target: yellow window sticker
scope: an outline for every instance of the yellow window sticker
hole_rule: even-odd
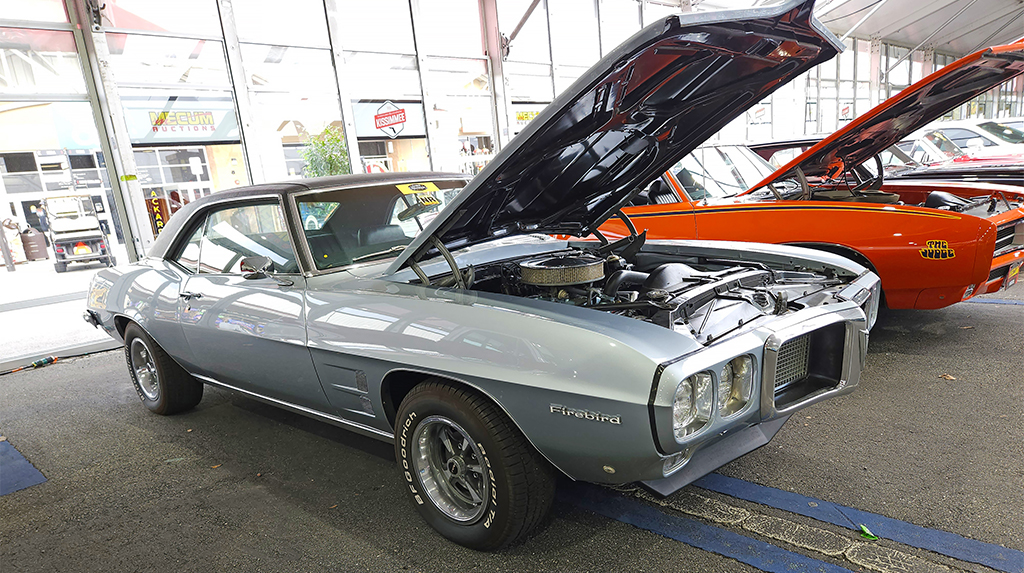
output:
[[[421,183],[416,183],[400,185],[396,185],[400,192],[404,194],[415,194],[439,191],[439,188],[432,182],[425,182]]]
[[[949,247],[947,240],[928,240],[925,248],[918,250],[923,258],[934,260],[943,260],[955,258],[955,250]]]

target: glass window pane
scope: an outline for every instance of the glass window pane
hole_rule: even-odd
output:
[[[4,19],[17,20],[66,23],[68,19],[62,0],[0,0],[0,13]]]
[[[296,200],[296,206],[303,221],[304,235],[316,267],[320,270],[348,265],[356,262],[394,258],[419,230],[426,226],[446,204],[454,198],[464,185],[463,181],[423,181],[415,190],[408,186],[384,185],[332,191],[304,195]]]
[[[555,81],[556,93],[560,93],[570,86],[585,72],[589,69],[589,67],[581,66],[558,65],[556,68]]]
[[[601,37],[603,53],[608,53],[628,38],[640,30],[639,5],[636,0],[602,0],[600,7],[601,29]]]
[[[285,4],[277,0],[245,0],[232,3],[238,36],[241,41],[268,43],[286,45],[318,46],[329,47],[328,33],[325,8],[322,0],[290,0]]]
[[[122,103],[132,143],[151,145],[174,143],[233,143],[239,141],[238,127],[232,98],[229,92],[206,92],[186,93],[137,88],[121,90]]]
[[[263,161],[261,167],[265,181],[274,181],[303,177],[305,164],[302,153],[309,138],[321,135],[329,125],[341,130],[342,125],[339,100],[337,94],[304,95],[287,93],[269,93],[253,92],[250,97],[254,108],[254,130],[246,135],[249,148],[256,148]]]
[[[419,35],[421,51],[434,55],[469,56],[484,56],[480,9],[478,0],[419,0],[420,16],[419,21],[425,31]]]
[[[552,50],[554,59],[560,66],[564,64],[568,65],[583,66],[585,70],[598,61],[600,54],[598,27],[594,0],[559,0],[548,3],[552,36]]]
[[[143,84],[225,86],[230,85],[222,42],[118,33],[106,33],[115,78],[120,85]]]
[[[554,97],[551,79],[551,66],[544,64],[534,64],[514,62],[506,62],[504,68],[508,80],[510,96],[513,102],[530,102],[549,103]]]
[[[856,79],[859,81],[870,81],[871,56],[870,49],[870,42],[858,39],[856,42],[857,57],[856,58]]]
[[[217,36],[222,36],[219,14],[215,0],[174,0],[173,4],[148,0],[103,0],[100,4],[106,6],[103,10],[103,22],[105,26],[122,29]]]
[[[508,61],[550,63],[551,59],[548,36],[547,19],[544,2],[537,6],[517,35],[510,43]],[[509,38],[526,13],[533,0],[498,0],[498,16],[500,32]]]
[[[338,89],[330,51],[322,49],[276,46],[260,44],[241,44],[242,59],[247,83],[251,88],[281,91],[308,91],[337,93]]]
[[[854,80],[854,63],[855,55],[852,50],[847,49],[839,55],[840,80]]]
[[[236,207],[215,211],[209,215],[200,253],[200,273],[225,273],[240,274],[240,262],[244,257],[267,256],[273,261],[275,273],[297,273],[298,268],[280,206],[275,204]]]
[[[492,101],[489,86],[486,62],[481,60],[430,58],[427,65],[427,80],[434,95],[434,109],[437,127],[434,135],[442,140],[434,143],[434,170],[453,171],[475,174],[494,156]]]
[[[57,93],[84,94],[86,90],[83,73],[79,63],[72,32],[10,28],[0,28],[0,93],[26,94]]]
[[[341,32],[344,49],[348,50],[411,54],[415,54],[409,0],[376,0],[370,3],[363,0],[337,0],[338,22]]]
[[[349,86],[350,95],[356,99],[391,99],[412,98],[419,99],[421,95],[417,61],[415,56],[373,53],[345,52],[346,77],[360,79]]]
[[[198,225],[188,242],[183,248],[181,253],[176,257],[175,261],[185,268],[194,273],[198,271],[201,242],[205,225],[205,219],[202,224]]]

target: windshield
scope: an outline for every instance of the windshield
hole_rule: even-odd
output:
[[[938,152],[942,154],[942,157],[936,158],[936,160],[951,159],[964,155],[960,147],[958,146],[939,131],[933,131],[926,134],[924,137]]]
[[[710,197],[731,197],[745,191],[771,174],[775,170],[770,164],[747,147],[738,145],[700,147],[686,156],[670,170],[692,202]]]
[[[978,125],[978,127],[1004,141],[1011,144],[1020,144],[1024,143],[1024,131],[1019,130],[1003,124],[995,122],[986,122]]]
[[[45,203],[48,215],[51,217],[73,217],[95,215],[95,210],[90,196],[66,196],[64,197],[57,197],[47,198]]]
[[[887,174],[898,173],[922,166],[907,154],[904,150],[894,145],[881,152],[878,156]],[[864,162],[861,167],[870,173],[872,177],[877,177],[877,169],[875,160],[873,158]]]
[[[401,184],[389,184],[303,194],[294,199],[309,251],[318,270],[324,270],[357,263],[394,257],[461,191],[466,182],[462,180],[440,180]]]

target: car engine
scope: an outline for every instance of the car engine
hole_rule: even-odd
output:
[[[763,316],[777,315],[822,303],[834,293],[829,288],[844,283],[838,277],[800,270],[778,270],[759,263],[697,258],[681,261],[676,257],[654,253],[637,253],[628,258],[594,249],[573,249],[473,268],[468,289],[483,291],[584,307],[618,314],[654,323],[670,329],[688,331],[701,342],[707,344]]]

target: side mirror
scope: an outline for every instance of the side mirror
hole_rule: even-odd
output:
[[[240,268],[244,279],[257,279],[266,278],[268,274],[273,272],[273,262],[269,257],[263,256],[252,256],[241,259]]]
[[[976,137],[968,140],[967,139],[966,146],[968,149],[975,150],[982,149],[984,146],[984,140],[980,137]]]

